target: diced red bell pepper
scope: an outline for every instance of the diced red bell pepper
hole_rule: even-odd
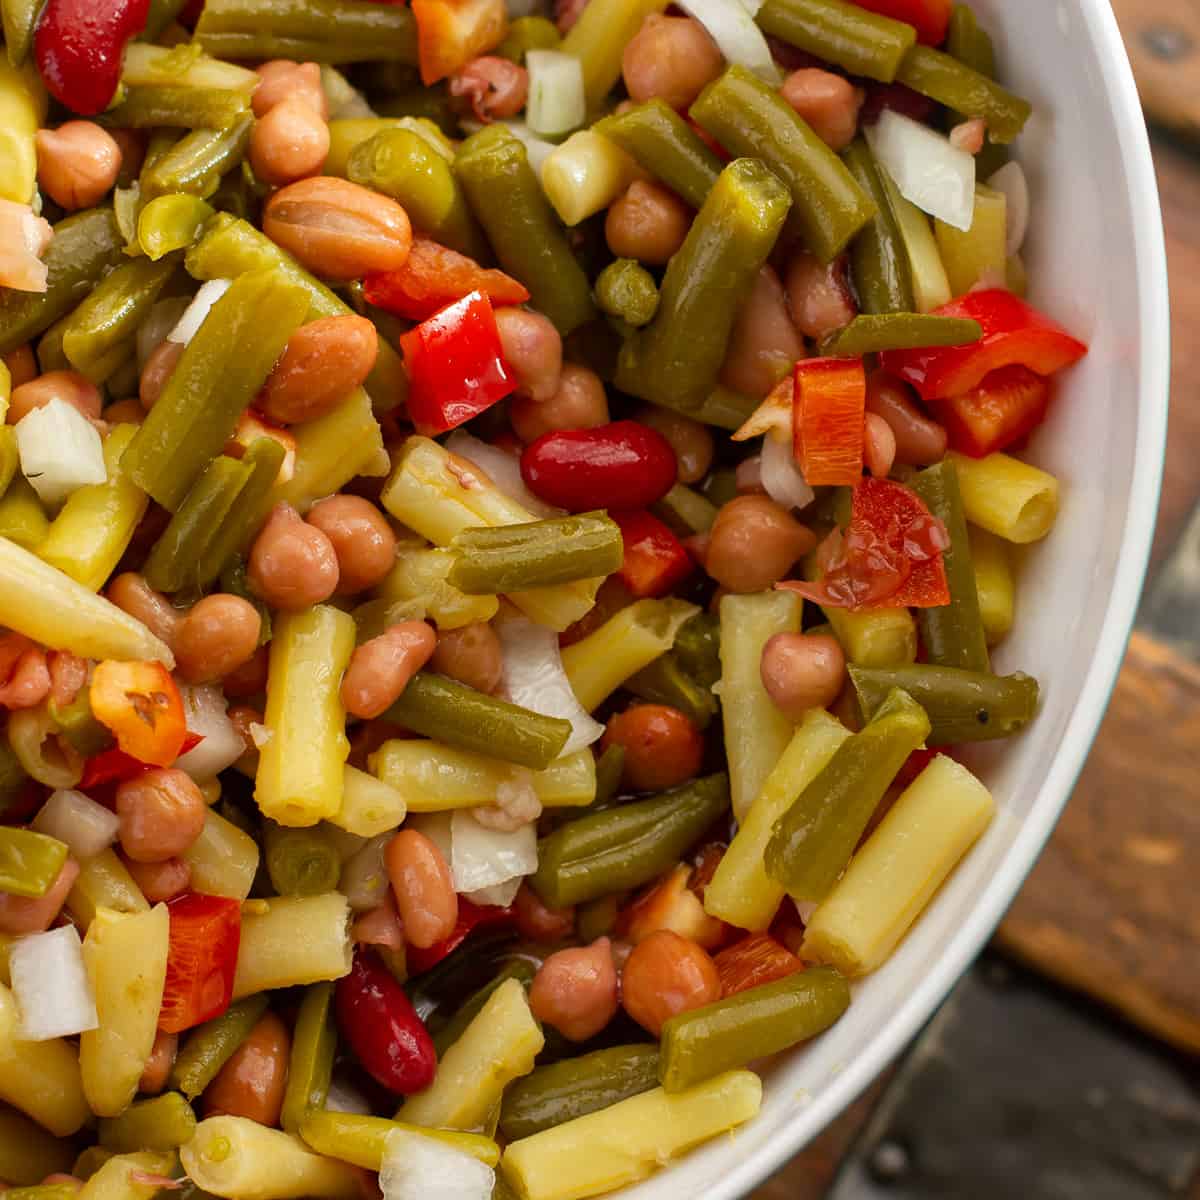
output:
[[[507,16],[504,0],[412,0],[412,10],[417,26],[419,66],[423,83],[428,86],[458,71],[471,60],[498,45],[507,32]]]
[[[621,529],[624,546],[623,564],[616,574],[634,598],[661,597],[670,592],[694,570],[694,564],[682,543],[665,523],[645,510],[609,512],[611,518]]]
[[[952,7],[952,0],[852,0],[856,5],[871,11],[914,26],[917,31],[919,41],[927,45],[940,46],[946,39]]]
[[[862,359],[819,358],[799,361],[795,366],[793,396],[793,433],[794,455],[806,482],[811,486],[854,486],[863,474],[866,377]]]
[[[937,315],[975,319],[982,327],[982,339],[966,346],[887,351],[880,356],[883,368],[910,383],[927,403],[963,395],[980,385],[989,373],[1018,364],[1046,377],[1080,360],[1088,348],[1051,319],[1005,289],[988,289],[967,294],[934,311]]]
[[[97,754],[86,760],[79,788],[85,792],[112,783],[119,783],[139,776],[154,768],[149,764],[141,761],[116,746]],[[185,737],[178,756],[184,755],[203,741],[203,736],[189,731]]]
[[[1023,366],[1015,365],[992,372],[977,387],[962,395],[935,404],[936,416],[947,430],[950,448],[973,457],[982,457],[1003,450],[1024,438],[1044,420],[1050,399],[1050,382]]]
[[[804,965],[799,958],[766,933],[756,933],[748,936],[717,953],[713,959],[721,981],[723,999],[742,991],[776,981],[803,970]]]
[[[407,965],[411,974],[416,975],[429,970],[461,945],[472,932],[483,927],[508,924],[514,921],[512,907],[479,906],[460,895],[457,924],[449,937],[429,948],[423,949],[410,945],[407,950]]]
[[[115,735],[120,749],[143,763],[161,767],[169,767],[180,754],[187,732],[182,698],[173,678],[163,666],[156,662],[121,662],[106,660],[98,664],[91,680],[89,697],[93,715]]]
[[[169,948],[164,993],[159,1015],[159,1029],[166,1033],[179,1033],[220,1015],[231,1004],[240,938],[241,906],[239,900],[196,893],[187,893],[168,902],[169,924]]]
[[[410,383],[408,414],[419,433],[431,435],[449,431],[482,413],[514,391],[517,381],[504,360],[499,334],[491,304],[481,292],[474,291],[402,335],[400,339]]]
[[[415,321],[422,321],[475,290],[484,293],[495,307],[524,304],[531,295],[522,284],[499,270],[483,268],[472,259],[425,238],[415,237],[406,265],[397,270],[374,272],[364,277],[364,297],[371,304]]]

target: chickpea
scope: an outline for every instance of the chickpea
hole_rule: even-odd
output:
[[[715,1002],[721,995],[721,984],[717,968],[708,953],[695,942],[670,930],[657,930],[635,945],[626,962],[622,976],[622,1003],[630,1016],[656,1038],[660,1035],[663,1024],[671,1017]]]
[[[752,494],[765,495],[765,490],[762,483],[762,460],[761,455],[753,455],[743,460],[738,465],[735,472],[735,485],[739,495],[748,495]]]
[[[500,685],[503,675],[502,648],[498,637],[489,623],[477,622],[456,629],[439,632],[435,651],[430,661],[433,670],[486,694],[493,694]]]
[[[257,177],[271,186],[282,186],[319,173],[329,152],[330,136],[328,125],[304,97],[294,96],[280,101],[256,122],[251,135],[247,156]]]
[[[18,936],[46,931],[57,918],[80,873],[80,866],[73,858],[67,858],[54,881],[42,896],[34,898],[18,896],[7,892],[0,892],[0,934]]]
[[[766,496],[744,495],[730,501],[720,509],[711,531],[705,568],[711,577],[731,592],[757,592],[769,587],[783,578],[795,562],[815,546],[817,540],[811,531],[780,506]]]
[[[797,329],[807,337],[818,341],[847,324],[858,314],[846,281],[846,266],[843,258],[825,266],[811,253],[801,252],[792,257],[786,272],[786,288],[792,317]]]
[[[837,639],[825,634],[780,633],[769,639],[762,653],[760,672],[764,688],[776,707],[791,720],[799,722],[810,709],[826,708],[834,702],[842,689],[846,668],[845,655]]]
[[[305,103],[324,120],[328,120],[328,102],[321,82],[320,65],[315,62],[298,63],[288,59],[278,59],[263,63],[257,69],[260,81],[253,95],[252,104],[254,115],[260,119],[267,115],[274,107],[288,99],[296,99]]]
[[[551,908],[544,904],[527,882],[523,882],[513,902],[513,911],[517,929],[522,937],[535,942],[550,943],[569,937],[575,926],[575,909],[572,905],[562,909]]]
[[[662,434],[670,444],[676,455],[679,481],[685,484],[696,484],[707,475],[712,464],[715,450],[713,436],[708,427],[690,417],[650,404],[637,412],[635,419]]]
[[[247,575],[251,589],[273,608],[300,610],[325,601],[335,592],[339,579],[338,561],[333,545],[326,534],[305,522],[291,505],[282,502],[273,510],[250,550]]]
[[[585,367],[568,363],[563,366],[557,390],[550,399],[540,404],[527,397],[517,397],[510,406],[510,418],[514,431],[523,442],[530,443],[547,432],[595,428],[607,424],[610,419],[606,392],[603,383],[595,373]]]
[[[502,307],[494,311],[504,359],[517,377],[519,393],[538,403],[549,401],[556,394],[562,370],[562,339],[554,325],[542,314],[515,307]]]
[[[724,57],[703,26],[691,17],[669,17],[653,14],[646,18],[639,30],[627,44],[622,57],[623,76],[630,98],[638,103],[659,97],[672,109],[685,110],[691,106],[705,86],[719,75],[725,66]]]
[[[548,956],[535,976],[529,992],[529,1006],[537,1019],[552,1026],[571,1042],[583,1042],[601,1032],[616,1014],[618,1007],[618,980],[609,938],[601,937],[589,946],[561,950]]]
[[[664,266],[683,244],[692,222],[692,210],[674,193],[657,182],[639,180],[632,183],[623,195],[610,206],[605,223],[606,240],[611,251],[618,257],[635,259],[647,265]]]
[[[455,892],[449,867],[439,849],[431,840],[415,830],[402,829],[388,842],[384,855],[385,866],[407,941],[419,949],[427,949],[448,937],[454,928],[458,917],[458,898]]]
[[[976,118],[957,124],[949,133],[949,139],[952,145],[968,154],[975,155],[979,154],[984,147],[987,130],[986,121]]]
[[[492,54],[475,58],[449,80],[450,95],[468,98],[475,117],[484,123],[516,116],[525,106],[528,94],[529,78],[526,69],[507,59]]]
[[[69,211],[90,207],[98,203],[114,185],[120,172],[122,157],[120,146],[108,132],[92,121],[72,120],[55,129],[40,129],[36,135],[39,186],[61,207]]]
[[[328,497],[314,505],[306,518],[308,523],[326,534],[334,548],[339,567],[339,594],[354,595],[380,582],[395,564],[396,538],[389,524],[376,506],[358,496],[341,494]]]
[[[623,778],[627,785],[636,791],[664,791],[682,784],[699,773],[703,757],[704,745],[700,732],[684,713],[666,705],[636,704],[609,720],[601,745],[605,749],[612,745],[622,746],[625,751]]]
[[[257,648],[261,629],[261,618],[257,609],[245,599],[231,594],[218,593],[202,598],[182,620],[177,628],[174,646],[179,672],[187,682],[194,684],[213,682],[221,679],[249,661]]]
[[[89,671],[88,660],[66,651],[52,651],[47,653],[47,660],[51,684],[51,697],[56,707],[61,710],[71,705],[87,682]]]
[[[759,271],[749,296],[738,314],[731,333],[721,375],[722,382],[733,390],[757,397],[764,397],[790,370],[796,361],[805,356],[804,344],[792,320],[783,286],[773,268],[768,265]]]
[[[205,1089],[203,1100],[205,1118],[221,1114],[248,1118],[271,1128],[278,1125],[285,1093],[291,1040],[286,1026],[276,1014],[267,1011]]]
[[[236,668],[223,678],[223,690],[228,698],[244,698],[256,696],[264,691],[267,683],[269,666],[269,649],[265,646],[260,646],[242,666]]]
[[[362,644],[355,649],[341,683],[341,700],[348,714],[365,719],[374,719],[387,710],[403,692],[409,681],[429,660],[436,646],[436,636],[432,628],[424,621],[407,621],[391,626],[381,635]]]
[[[865,417],[864,430],[864,452],[865,464],[870,473],[877,478],[887,478],[895,461],[897,449],[896,437],[887,421],[876,413],[867,413]]]
[[[90,420],[100,419],[102,404],[99,389],[84,376],[72,370],[59,370],[46,373],[12,391],[6,419],[8,424],[14,425],[35,409],[39,409],[56,399],[69,404]]]
[[[185,348],[182,343],[164,340],[150,353],[142,370],[139,383],[139,400],[142,407],[147,411],[151,409],[163,392],[182,356]]]
[[[303,325],[292,334],[282,355],[274,367],[256,403],[259,410],[272,421],[283,425],[311,421],[329,412],[341,402],[349,392],[363,383],[374,367],[378,352],[378,334],[373,324],[366,318],[351,314],[320,319]]]
[[[181,618],[179,611],[172,606],[165,596],[151,588],[142,576],[134,572],[125,572],[113,579],[108,585],[107,597],[114,605],[141,622],[156,636],[169,646],[173,644]]]
[[[881,417],[889,425],[895,440],[895,460],[908,465],[927,466],[940,461],[945,455],[948,439],[945,428],[925,415],[918,406],[906,384],[883,372],[875,372],[868,380],[866,404],[867,412]]]
[[[841,76],[818,68],[802,68],[791,73],[781,87],[781,96],[832,150],[839,152],[848,146],[857,133],[859,113],[865,99],[865,92]]]
[[[181,854],[189,848],[202,831],[207,815],[207,806],[202,791],[184,771],[173,768],[158,768],[118,784],[115,809],[120,822],[119,837],[121,848],[129,859],[140,863],[158,863]]]
[[[102,419],[111,426],[119,424],[130,424],[139,425],[144,421],[145,411],[139,400],[131,397],[127,399],[110,404],[103,410]]]
[[[140,863],[125,856],[124,865],[150,905],[169,900],[187,890],[191,876],[191,866],[179,857],[171,857],[160,862]]]
[[[138,1084],[138,1091],[145,1095],[156,1095],[161,1093],[165,1088],[177,1054],[178,1042],[178,1035],[160,1032],[156,1034],[151,1052]]]
[[[15,389],[37,378],[39,372],[37,362],[32,347],[26,342],[0,357],[9,370],[11,378],[11,387]]]
[[[19,635],[6,635],[5,640],[18,642],[15,654],[10,657],[10,665],[0,678],[0,708],[15,711],[37,707],[51,692],[51,681],[46,654],[40,647],[35,646]]]

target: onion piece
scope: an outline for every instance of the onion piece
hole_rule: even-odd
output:
[[[176,761],[175,766],[184,771],[198,783],[213,779],[220,772],[233,765],[246,752],[243,740],[227,716],[228,702],[220,688],[212,685],[192,687],[180,685],[188,732],[201,736],[203,740]]]
[[[210,280],[202,285],[176,325],[167,336],[167,340],[187,346],[207,317],[211,309],[230,287],[233,282],[228,279],[219,278]]]
[[[730,436],[734,442],[746,441],[753,437],[773,432],[782,438],[791,439],[793,435],[794,375],[790,374],[779,382],[739,429]]]
[[[538,864],[536,827],[530,823],[511,833],[484,828],[467,810],[457,810],[451,815],[450,826],[451,851],[450,862],[455,890],[468,895],[534,873]]]
[[[389,886],[389,880],[384,863],[384,852],[394,833],[390,831],[370,840],[342,865],[338,888],[346,897],[351,909],[356,913],[366,912],[376,908],[385,900]]]
[[[493,906],[502,908],[510,906],[514,900],[523,880],[524,876],[517,876],[503,883],[480,889],[473,892],[463,893],[465,898],[478,906],[487,907]]]
[[[679,0],[679,7],[703,25],[728,62],[745,67],[771,86],[778,86],[782,81],[782,73],[772,57],[766,38],[753,19],[758,6],[753,7],[744,0]]]
[[[975,160],[973,156],[954,147],[947,138],[924,125],[891,109],[884,109],[876,125],[864,127],[867,140],[879,164],[888,174],[904,197],[928,214],[964,232],[969,231],[973,222],[975,195]]]
[[[9,968],[13,990],[20,1013],[19,1037],[33,1042],[74,1035],[97,1028],[99,1024],[94,997],[84,965],[81,942],[75,926],[65,925],[54,930],[21,938],[13,943],[9,956]]]
[[[490,1200],[495,1184],[495,1170],[469,1154],[447,1143],[421,1133],[398,1129],[387,1135],[378,1181],[385,1200]]]
[[[813,489],[806,483],[794,458],[790,439],[783,440],[769,434],[763,441],[761,460],[761,482],[768,495],[777,503],[788,510],[806,508],[814,499]]]
[[[52,226],[28,205],[0,198],[0,285],[15,290],[33,293],[46,293],[48,286],[48,267],[42,258],[53,236]]]
[[[575,696],[562,664],[558,634],[521,617],[497,622],[497,632],[503,648],[503,683],[508,697],[513,703],[544,715],[569,720],[573,731],[559,757],[572,754],[589,746],[603,735],[604,727],[590,716]]]
[[[1010,258],[1021,250],[1027,234],[1030,215],[1030,196],[1027,177],[1021,164],[1014,160],[1004,165],[986,181],[988,186],[1002,193],[1006,199],[1006,218],[1007,222],[1006,253]]]
[[[51,795],[31,823],[34,830],[63,842],[67,845],[72,856],[80,860],[85,860],[96,856],[116,841],[119,828],[119,820],[115,813],[82,793],[74,790],[58,790]]]
[[[324,1107],[326,1111],[368,1115],[372,1114],[372,1105],[363,1093],[342,1077],[335,1074],[329,1086]]]
[[[56,397],[43,406],[28,413],[15,426],[21,470],[45,505],[55,507],[81,486],[106,482],[107,474],[100,435],[88,419],[78,409]]]
[[[500,448],[489,444],[459,429],[446,440],[445,447],[448,451],[472,463],[486,473],[499,490],[533,514],[542,517],[559,516],[564,511],[547,504],[536,497],[525,485],[521,475],[519,458]]]
[[[527,52],[525,62],[528,73],[528,98],[526,106],[526,124],[533,133],[551,136],[563,135],[581,126],[586,121],[586,104],[582,64],[574,55],[552,50],[532,50]]]

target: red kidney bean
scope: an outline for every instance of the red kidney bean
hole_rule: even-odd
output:
[[[547,503],[576,512],[602,508],[646,508],[660,500],[676,482],[678,470],[676,456],[669,442],[660,433],[635,421],[623,420],[593,429],[561,431],[545,434],[525,449],[521,461],[522,478],[533,493]]]
[[[336,1015],[341,1032],[366,1070],[380,1085],[397,1094],[406,1095],[421,1091],[432,1083],[436,1067],[436,1052],[431,1038],[404,991],[374,953],[359,951],[355,956],[351,973],[337,982],[335,994]]]

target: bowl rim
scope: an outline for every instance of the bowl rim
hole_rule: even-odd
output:
[[[767,1147],[747,1158],[707,1193],[706,1200],[738,1200],[789,1161],[818,1131],[847,1108],[916,1036],[982,950],[1038,860],[1080,777],[1111,699],[1127,649],[1145,583],[1161,494],[1166,445],[1171,360],[1167,260],[1159,195],[1149,136],[1123,38],[1109,0],[1079,0],[1112,101],[1115,128],[1126,167],[1143,344],[1138,367],[1138,426],[1130,496],[1118,559],[1124,569],[1117,573],[1089,669],[1057,755],[1005,859],[938,962],[900,1004],[891,1020],[806,1108],[794,1138],[785,1130]]]

